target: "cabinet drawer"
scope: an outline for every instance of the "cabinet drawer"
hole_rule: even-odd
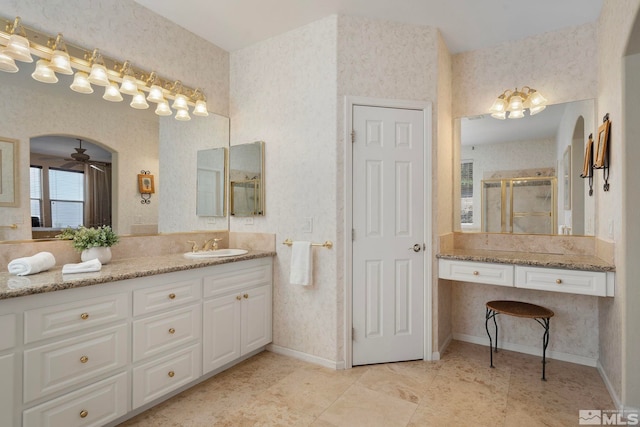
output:
[[[127,413],[128,409],[127,404],[129,396],[127,377],[127,373],[122,373],[104,380],[27,410],[23,414],[23,427],[76,427],[101,426]]]
[[[0,316],[0,351],[10,348],[14,347],[16,344],[16,314],[8,314],[6,315]]]
[[[135,362],[145,358],[200,338],[201,334],[201,306],[197,304],[178,310],[173,310],[168,313],[166,313],[135,321],[133,324],[133,361]]]
[[[514,286],[514,266],[506,264],[497,264],[478,262],[439,259],[439,277],[445,279],[504,286]]]
[[[117,294],[103,297],[89,299],[26,311],[24,315],[25,323],[25,344],[48,338],[55,337],[67,333],[83,331],[94,326],[100,325],[126,318],[128,310],[128,294]]]
[[[272,262],[271,258],[265,258],[248,261],[222,265],[218,269],[214,275],[204,277],[204,288],[203,292],[205,298],[221,295],[230,292],[272,283]]]
[[[118,326],[96,332],[31,349],[24,352],[24,402],[26,403],[85,381],[126,365],[128,361],[128,329],[126,323]]]
[[[133,369],[133,409],[145,404],[198,378],[201,374],[201,348],[199,343],[190,347],[172,354],[168,356],[157,359]]]
[[[569,270],[522,266],[516,266],[516,287],[521,288],[561,292],[579,294],[598,296],[607,296],[606,276],[606,272],[600,272]]]
[[[133,310],[134,316],[149,314],[162,310],[183,305],[189,303],[199,301],[200,297],[200,278],[187,281],[167,284],[134,291],[133,298]]]

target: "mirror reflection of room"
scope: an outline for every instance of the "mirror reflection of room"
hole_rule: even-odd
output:
[[[264,161],[264,142],[258,140],[257,142],[235,145],[230,147],[230,211],[231,215],[241,217],[248,216],[265,215],[264,208],[264,183],[263,179]]]
[[[112,226],[111,210],[112,206],[112,157],[111,152],[82,138],[77,138],[53,135],[30,138],[30,199],[32,234],[33,239],[53,237],[66,227],[95,227],[105,225]]]
[[[588,195],[588,185],[580,176],[583,166],[586,143],[594,125],[594,107],[592,99],[564,104],[551,105],[537,115],[514,120],[497,120],[488,115],[460,118],[460,140],[459,207],[459,230],[470,232],[494,232],[505,233],[594,235],[594,199]]]

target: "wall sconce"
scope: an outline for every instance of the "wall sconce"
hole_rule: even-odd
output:
[[[491,116],[497,119],[503,120],[508,117],[513,119],[522,118],[526,109],[529,109],[529,115],[534,115],[544,110],[546,107],[547,100],[537,91],[525,85],[520,92],[516,87],[515,91],[505,90],[494,102],[490,109]]]
[[[19,70],[15,60],[29,63],[33,62],[32,54],[39,58],[32,76],[35,80],[46,83],[58,83],[56,74],[75,75],[70,88],[79,93],[89,94],[94,92],[92,85],[105,87],[103,99],[113,102],[121,102],[123,93],[132,96],[131,107],[137,109],[149,109],[148,101],[158,104],[154,112],[161,116],[173,115],[172,107],[177,113],[176,120],[190,120],[188,109],[193,106],[193,114],[199,116],[208,116],[206,98],[199,89],[194,89],[185,86],[179,81],[174,82],[158,75],[155,71],[149,72],[134,66],[129,60],[123,62],[103,55],[98,49],[88,50],[82,47],[65,42],[61,33],[54,37],[22,25],[20,17],[16,17],[13,21],[0,17],[0,40],[0,71],[14,73]],[[171,108],[167,99],[174,101]],[[47,40],[46,45],[40,44],[43,40]]]

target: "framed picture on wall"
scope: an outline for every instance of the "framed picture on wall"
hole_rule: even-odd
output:
[[[571,146],[567,146],[563,156],[563,164],[564,202],[564,210],[571,210]]]
[[[598,130],[597,140],[595,144],[595,151],[594,168],[604,168],[607,154],[609,134],[610,120],[605,120]]]
[[[154,185],[154,176],[149,174],[138,174],[138,178],[139,194],[152,194],[155,192]]]
[[[591,134],[587,142],[584,155],[583,170],[580,176],[583,178],[587,178],[591,177],[592,172],[591,167],[593,147],[593,140]]]

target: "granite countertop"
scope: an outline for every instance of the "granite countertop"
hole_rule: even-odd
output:
[[[274,256],[277,252],[267,251],[250,251],[246,254],[236,256],[200,259],[187,259],[181,254],[114,260],[103,266],[100,272],[72,274],[62,275],[62,266],[56,266],[46,272],[25,276],[15,276],[5,272],[0,272],[0,300],[34,294],[94,285],[116,281],[186,270],[234,262]]]
[[[575,270],[596,271],[606,272],[607,271],[615,271],[615,266],[601,259],[594,256],[538,253],[524,252],[460,249],[456,249],[449,251],[444,251],[436,255],[437,258],[444,259],[468,261],[522,265],[553,268],[559,268]]]

